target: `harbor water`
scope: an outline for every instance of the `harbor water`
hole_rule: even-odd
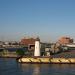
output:
[[[0,75],[75,75],[75,64],[30,64],[20,63],[16,62],[16,59],[14,58],[0,58]]]

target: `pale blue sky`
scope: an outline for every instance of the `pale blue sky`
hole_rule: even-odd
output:
[[[75,0],[0,0],[0,40],[19,40],[24,37],[30,36],[34,37],[38,36],[40,37],[42,41],[56,41],[59,37],[64,36],[69,36],[75,39]]]

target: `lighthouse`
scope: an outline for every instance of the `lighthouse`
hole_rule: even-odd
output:
[[[40,56],[40,39],[38,37],[35,41],[35,45],[34,56]]]

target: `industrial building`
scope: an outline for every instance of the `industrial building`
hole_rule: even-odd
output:
[[[63,45],[73,43],[74,40],[69,37],[61,37],[60,39],[59,37],[58,43],[62,44]]]

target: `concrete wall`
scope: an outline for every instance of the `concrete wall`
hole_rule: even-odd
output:
[[[46,57],[40,58],[39,57],[35,58],[34,57],[32,58],[33,57],[28,58],[22,57],[24,58],[21,58],[17,61],[21,62],[26,63],[75,63],[75,58],[66,58],[68,59],[64,58],[44,58]]]

